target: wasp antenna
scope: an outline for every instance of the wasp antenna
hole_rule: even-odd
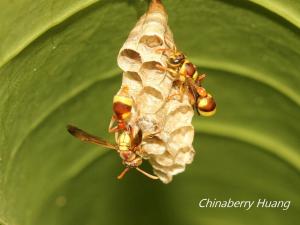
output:
[[[117,179],[120,179],[118,180],[122,179],[129,170],[131,168],[127,167],[120,173],[121,174],[117,176]]]
[[[150,174],[146,172],[138,167],[136,167],[136,171],[137,170],[146,176],[150,178],[155,180],[160,179],[158,177]]]
[[[162,53],[166,52],[170,51],[168,52],[173,51],[171,48],[157,48],[156,50],[155,48],[155,52],[162,52]]]

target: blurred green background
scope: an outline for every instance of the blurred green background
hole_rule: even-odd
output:
[[[300,219],[300,139],[299,134],[300,108],[300,2],[296,0],[255,0],[251,1],[235,0],[163,0],[169,15],[169,22],[177,44],[198,67],[199,71],[209,74],[204,84],[214,95],[218,104],[218,112],[214,118],[193,117],[196,132],[194,144],[197,153],[194,162],[170,184],[166,185],[148,179],[132,170],[121,183],[114,178],[123,169],[119,157],[111,152],[74,140],[65,130],[66,124],[71,123],[112,141],[113,137],[106,132],[111,114],[112,97],[120,87],[121,73],[116,64],[116,57],[129,32],[147,7],[147,1],[97,0],[20,0],[16,1],[0,0],[0,116],[0,225],[103,225],[107,224],[124,225],[150,225],[154,224],[173,225],[233,225],[237,224],[276,225],[295,225]],[[291,206],[288,210],[263,208],[246,211],[242,209],[199,208],[198,203],[202,198],[244,200],[257,200],[262,197],[271,200],[291,200]]]

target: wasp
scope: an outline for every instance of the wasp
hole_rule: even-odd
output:
[[[175,94],[168,97],[171,98],[175,95],[180,95],[182,99],[184,91],[188,90],[189,99],[191,103],[194,108],[200,115],[207,116],[212,116],[216,111],[216,104],[214,99],[211,94],[207,92],[205,88],[202,87],[201,83],[206,75],[204,74],[200,75],[198,74],[196,66],[187,59],[185,55],[174,47],[173,49],[157,49],[157,51],[162,51],[165,56],[167,56],[167,68],[160,65],[156,65],[158,69],[169,72],[173,78],[175,78],[174,84],[179,86],[179,94]]]
[[[111,119],[109,126],[109,133],[116,133],[116,144],[112,144],[105,140],[99,137],[90,134],[74,126],[70,125],[67,128],[70,134],[82,141],[102,146],[117,151],[123,161],[125,168],[122,172],[117,178],[120,179],[124,177],[124,176],[130,168],[134,168],[146,176],[152,179],[157,179],[159,178],[146,172],[139,167],[142,163],[142,155],[141,157],[142,150],[141,146],[143,138],[149,138],[153,136],[153,134],[144,135],[140,128],[134,136],[134,131],[128,122],[131,117],[131,112],[133,104],[133,99],[129,95],[127,86],[123,86],[118,94],[114,96],[113,103],[113,111],[114,113]]]
[[[139,167],[143,163],[143,159],[141,155],[142,151],[141,144],[144,137],[142,132],[140,129],[134,137],[133,140],[130,131],[124,130],[117,132],[116,144],[113,144],[99,137],[90,134],[72,125],[67,125],[67,129],[69,133],[81,141],[94,144],[111,149],[117,151],[123,162],[125,169],[116,177],[121,180],[129,170],[129,169],[134,168],[141,173],[146,176],[152,179],[158,179],[158,177],[150,174],[146,172]]]

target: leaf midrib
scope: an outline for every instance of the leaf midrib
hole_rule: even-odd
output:
[[[249,0],[255,4],[259,5],[268,10],[279,16],[285,20],[292,24],[299,29],[300,29],[300,18],[293,12],[285,8],[281,7],[282,6],[278,4],[273,1],[269,1],[266,3],[265,1],[257,0]]]
[[[201,132],[208,134],[220,136],[237,140],[258,147],[275,156],[276,156],[285,162],[290,166],[291,166],[300,174],[300,156],[297,152],[297,150],[287,146],[281,143],[275,139],[269,140],[269,137],[264,133],[262,133],[256,130],[255,131],[248,129],[236,126],[226,123],[201,121],[195,121],[193,126],[197,126],[201,127]]]
[[[211,69],[226,72],[232,74],[246,77],[258,82],[264,85],[273,89],[279,93],[286,97],[298,106],[300,106],[300,95],[295,91],[290,88],[286,85],[276,79],[273,79],[272,76],[264,74],[245,65],[240,65],[225,61],[218,61],[208,58],[204,58],[190,57],[191,61],[196,65],[203,68]]]

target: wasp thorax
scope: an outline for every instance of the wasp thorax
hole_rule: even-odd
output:
[[[212,116],[216,111],[216,105],[215,101],[211,95],[209,94],[208,93],[206,97],[199,97],[197,101],[197,105],[198,111],[201,115],[206,116]]]
[[[120,133],[117,138],[117,143],[119,152],[120,151],[126,151],[130,150],[131,146],[131,138],[129,132],[125,131],[121,133]]]

